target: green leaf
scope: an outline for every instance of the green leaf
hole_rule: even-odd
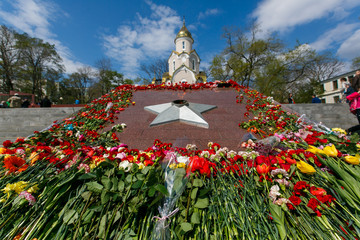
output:
[[[97,193],[101,193],[102,189],[103,191],[103,186],[97,182],[94,181],[94,182],[85,183],[85,184],[88,188],[89,191]]]
[[[107,219],[107,214],[104,214],[101,219],[100,221],[99,230],[97,237],[102,238],[106,237],[105,236],[106,225]]]
[[[191,217],[191,223],[194,224],[200,224],[200,214],[198,212],[194,212]]]
[[[148,192],[148,196],[151,197],[153,197],[155,195],[156,189],[153,187],[151,187]]]
[[[191,199],[195,200],[197,195],[198,189],[199,188],[194,188],[191,193]]]
[[[82,175],[77,179],[82,180],[86,180],[96,178],[96,174],[92,173],[87,173]]]
[[[153,187],[158,191],[165,195],[166,197],[168,194],[167,190],[164,185],[158,184]]]
[[[64,224],[65,222],[68,226],[69,225],[71,224],[78,219],[78,214],[75,210],[71,209],[71,210],[66,211],[63,218]]]
[[[185,233],[191,231],[192,229],[192,225],[190,223],[184,222],[182,223],[181,224],[181,228]]]
[[[105,188],[106,190],[110,190],[111,188],[112,183],[110,179],[106,176],[102,176],[101,178],[101,182]]]
[[[132,185],[132,189],[139,189],[142,185],[143,181],[137,180],[139,181],[137,181],[133,184]]]
[[[203,181],[200,179],[194,179],[193,184],[194,187],[202,187],[203,185]]]
[[[118,184],[118,190],[119,192],[123,192],[124,191],[124,187],[125,187],[124,181],[119,181]]]
[[[207,208],[209,205],[209,199],[207,198],[199,198],[195,204],[194,207],[204,209],[202,208]]]
[[[105,191],[104,190],[101,194],[101,204],[103,205],[107,203],[108,203],[108,202],[110,199],[110,193],[109,193]]]
[[[87,192],[84,192],[80,195],[85,199],[83,200],[88,201],[89,200],[91,196],[91,192],[89,191],[85,191]]]
[[[118,185],[118,178],[117,177],[113,177],[111,178],[112,184],[111,192],[112,191],[113,192],[117,191]]]
[[[144,180],[145,178],[144,174],[140,173],[137,173],[136,176],[137,179],[140,180]]]

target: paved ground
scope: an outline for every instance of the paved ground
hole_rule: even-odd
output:
[[[146,149],[152,146],[155,139],[174,144],[173,146],[184,147],[189,143],[195,144],[201,149],[207,148],[208,141],[216,142],[233,150],[239,150],[239,144],[244,136],[247,132],[239,128],[238,125],[244,119],[243,115],[246,111],[244,104],[236,104],[236,96],[238,93],[233,89],[206,89],[204,90],[189,90],[185,91],[157,90],[138,91],[134,93],[133,100],[137,104],[128,108],[117,116],[119,117],[116,123],[126,123],[127,127],[123,133],[118,133],[119,139],[131,148]],[[154,120],[157,115],[144,110],[145,106],[170,102],[179,99],[184,99],[190,102],[204,104],[216,105],[217,108],[202,114],[203,118],[209,123],[209,129],[189,125],[184,123],[178,122],[169,123],[164,125],[150,127],[150,123]]]

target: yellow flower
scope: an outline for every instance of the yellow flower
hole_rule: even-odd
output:
[[[144,164],[140,162],[139,164],[138,162],[138,167],[140,170],[144,168],[146,166]]]
[[[34,185],[26,190],[28,191],[26,192],[32,193],[36,193],[39,189],[37,184],[35,185]]]
[[[6,148],[0,148],[0,154],[4,154],[6,152]]]
[[[316,146],[309,145],[309,148],[305,150],[314,154],[325,154],[323,150],[315,147]]]
[[[352,156],[348,155],[350,156],[345,156],[344,159],[347,163],[355,165],[358,165],[360,162],[360,158],[358,157],[360,157],[357,153],[355,156]]]
[[[32,152],[29,158],[31,160],[31,164],[34,164],[39,158],[39,154],[36,152]]]
[[[308,174],[312,174],[316,173],[316,171],[312,166],[307,163],[303,161],[298,161],[297,164],[297,168],[303,173]]]
[[[331,157],[336,157],[338,154],[338,152],[336,148],[335,149],[335,145],[330,145],[332,146],[326,146],[323,150],[325,154]]]
[[[347,134],[346,131],[340,128],[333,128],[331,129],[333,132],[337,132],[341,134]]]
[[[14,191],[18,194],[22,192],[27,187],[28,183],[28,182],[23,181],[19,181],[19,182],[11,184],[9,183],[5,186],[6,187],[1,190],[8,195],[6,196],[8,197],[10,196],[10,192],[13,191]]]
[[[184,163],[179,163],[177,167],[178,168],[185,168],[186,166],[186,164]]]

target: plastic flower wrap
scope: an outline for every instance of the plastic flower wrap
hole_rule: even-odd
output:
[[[187,171],[187,163],[188,159],[184,159],[184,157],[177,157],[175,152],[168,152],[165,157],[162,166],[165,172],[165,186],[168,194],[164,201],[164,205],[159,207],[159,212],[160,216],[152,217],[157,220],[154,230],[152,234],[152,239],[161,240],[166,239],[170,239],[170,232],[168,228],[171,221],[171,217],[176,214],[179,210],[178,208],[174,209],[176,202],[183,192],[185,188],[188,181],[190,171]]]

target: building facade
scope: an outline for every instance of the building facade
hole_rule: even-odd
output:
[[[323,94],[319,95],[320,100],[321,99],[322,103],[337,103],[341,102],[342,96],[342,94],[344,90],[342,84],[340,80],[342,78],[346,78],[347,82],[351,82],[352,78],[354,78],[355,74],[357,70],[355,70],[337,76],[332,78],[327,79],[323,81],[322,82],[323,90],[324,90]]]
[[[186,83],[193,84],[199,82],[206,82],[206,74],[200,70],[200,58],[196,51],[192,48],[194,41],[191,34],[186,27],[184,20],[183,25],[176,37],[174,41],[175,45],[175,50],[171,52],[171,53],[168,59],[169,72],[163,74],[161,82],[166,84],[171,85],[182,83]]]

